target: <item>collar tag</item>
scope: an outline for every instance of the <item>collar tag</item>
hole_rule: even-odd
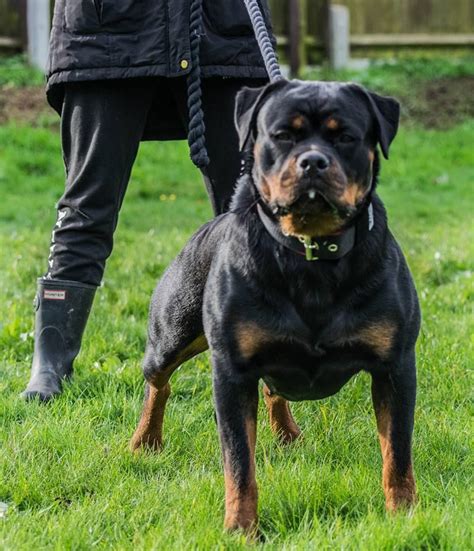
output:
[[[319,250],[319,246],[318,243],[313,241],[311,237],[300,236],[298,239],[304,246],[305,250],[306,260],[310,261],[319,260],[319,257],[314,254],[314,250]]]

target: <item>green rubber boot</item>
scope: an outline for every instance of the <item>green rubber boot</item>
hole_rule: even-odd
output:
[[[47,401],[61,392],[63,379],[70,378],[73,372],[73,362],[79,352],[83,333],[88,319],[96,289],[95,286],[69,281],[39,279],[36,299],[35,340],[31,377],[26,390],[22,393],[22,397],[28,400],[38,398],[42,401]]]

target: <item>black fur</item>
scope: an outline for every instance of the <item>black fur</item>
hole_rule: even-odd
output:
[[[244,421],[255,415],[258,380],[263,379],[272,392],[290,400],[317,400],[334,394],[361,369],[372,374],[374,398],[389,412],[394,432],[391,436],[396,465],[402,475],[409,461],[415,397],[415,368],[414,349],[419,329],[420,315],[416,293],[404,256],[388,228],[385,209],[375,190],[379,159],[370,155],[379,143],[385,156],[397,130],[399,109],[396,101],[370,93],[358,86],[324,83],[279,82],[259,91],[243,90],[237,100],[236,121],[243,147],[256,158],[253,168],[239,180],[230,211],[205,225],[191,239],[160,280],[151,304],[148,348],[144,365],[146,378],[152,385],[180,351],[204,332],[211,350],[217,415],[224,453],[231,457],[236,481],[244,488],[249,475],[249,454]],[[311,262],[278,244],[266,231],[256,211],[256,204],[271,205],[262,192],[265,182],[287,162],[312,147],[324,152],[348,182],[356,181],[363,196],[347,210],[341,200],[345,184],[335,191],[331,179],[301,177],[293,182],[296,200],[286,207],[309,219],[336,210],[341,219],[342,232],[371,201],[376,219],[374,229],[341,260]],[[279,127],[286,128],[297,113],[306,116],[306,129],[297,129],[290,142],[274,138]],[[359,337],[367,328],[380,326],[391,329],[389,345],[383,339],[377,344],[377,329],[373,330],[374,343]],[[242,328],[256,329],[254,353],[242,353]],[[321,194],[313,204],[307,198],[306,191],[314,185]],[[338,128],[331,130],[324,126],[327,117],[337,118]],[[252,348],[252,331],[249,332],[246,346]]]

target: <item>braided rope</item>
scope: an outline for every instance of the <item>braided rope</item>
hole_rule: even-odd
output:
[[[191,160],[198,168],[203,169],[209,164],[209,159],[205,143],[205,130],[204,115],[202,107],[201,73],[199,59],[199,51],[202,22],[202,0],[192,0],[190,8],[190,41],[191,69],[187,77],[188,98],[187,102],[189,117],[188,140]]]
[[[202,107],[201,73],[199,59],[199,52],[202,23],[202,0],[192,0],[190,7],[190,41],[191,69],[187,77],[188,98],[187,103],[189,118],[188,139],[191,160],[199,169],[204,169],[210,164],[205,142],[205,130],[204,115]],[[258,0],[243,0],[247,10],[254,32],[270,81],[274,82],[283,78],[277,59],[275,51],[271,42],[265,20],[262,14]]]
[[[273,82],[283,78],[277,59],[276,54],[270,39],[264,17],[263,17],[258,0],[243,0],[247,9],[253,28],[256,38],[270,81]]]

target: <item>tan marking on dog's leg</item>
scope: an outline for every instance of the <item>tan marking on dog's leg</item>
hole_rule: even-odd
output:
[[[406,472],[402,474],[397,471],[394,459],[394,454],[392,444],[391,421],[391,417],[389,409],[385,404],[378,404],[375,409],[379,438],[383,461],[382,483],[386,500],[386,507],[387,511],[394,512],[400,508],[412,506],[416,501],[416,486],[411,461]]]
[[[292,415],[288,401],[281,397],[271,393],[269,389],[265,383],[263,386],[263,392],[265,404],[269,415],[271,428],[273,432],[283,444],[290,444],[300,436],[301,432]]]
[[[241,529],[247,534],[252,535],[256,533],[258,519],[257,512],[258,492],[255,475],[255,456],[256,434],[256,423],[254,419],[247,419],[245,424],[246,428],[249,456],[249,470],[247,479],[243,485],[238,483],[235,479],[233,473],[233,466],[231,463],[231,458],[224,452],[225,499],[225,515],[224,526],[227,531],[232,531]]]
[[[163,443],[162,438],[162,431],[165,407],[171,392],[169,382],[164,387],[157,389],[148,384],[148,394],[145,401],[139,423],[130,442],[130,447],[133,452],[142,447],[146,447],[159,452],[162,448]]]
[[[392,348],[394,338],[396,330],[396,328],[394,324],[388,321],[383,321],[369,325],[358,332],[356,339],[373,349],[375,353],[383,359],[388,357]]]
[[[142,447],[147,447],[160,452],[163,444],[162,431],[165,407],[171,392],[170,386],[168,381],[175,370],[183,363],[208,348],[208,342],[203,334],[194,340],[183,350],[179,352],[171,364],[158,372],[147,386],[148,392],[145,399],[139,423],[130,442],[130,449],[134,451]]]

